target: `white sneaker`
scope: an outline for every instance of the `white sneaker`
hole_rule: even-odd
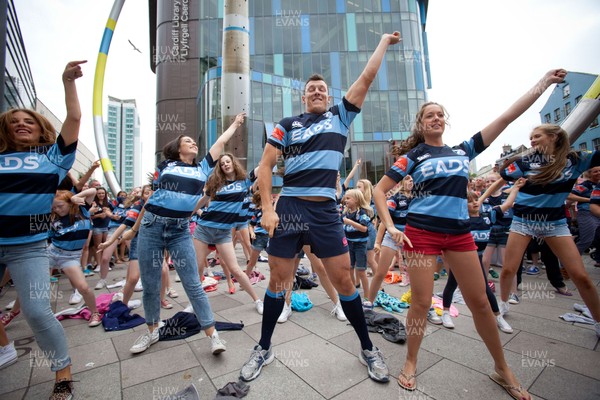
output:
[[[14,346],[14,342],[10,342],[7,346],[0,346],[0,369],[8,366],[16,362],[18,358],[17,352]]]
[[[130,300],[127,305],[129,309],[134,309],[139,308],[142,304],[141,300],[137,299],[135,300]]]
[[[93,272],[99,273],[101,270],[101,268],[99,264],[98,264],[94,270],[93,268]]]
[[[291,305],[288,305],[287,302],[285,302],[284,307],[277,321],[279,323],[285,323],[292,314],[292,312]]]
[[[100,279],[96,285],[95,288],[95,290],[100,290],[106,287],[107,285],[107,284],[106,280],[102,279]]]
[[[508,304],[518,304],[520,303],[520,299],[519,298],[515,293],[511,293],[509,296]]]
[[[8,310],[12,310],[13,306],[14,308],[15,302],[17,300],[14,300],[10,302],[6,305],[5,309]]]
[[[212,335],[211,338],[211,351],[213,355],[216,355],[226,351],[225,341],[220,339],[217,331],[215,330]]]
[[[439,317],[434,309],[430,309],[430,310],[427,315],[427,320],[431,323],[437,325],[441,325],[442,323],[442,319]]]
[[[507,333],[513,333],[513,330],[511,326],[506,322],[501,313],[501,315],[496,316],[497,324],[498,327],[502,332]]]
[[[183,311],[183,312],[190,313],[194,313],[193,307],[190,303]]]
[[[111,299],[111,303],[113,303],[119,301],[123,302],[124,296],[122,292],[116,292],[118,293],[114,293]]]
[[[504,315],[508,314],[509,310],[509,304],[508,302],[504,302],[500,300],[498,303],[500,315],[504,316]]]
[[[181,280],[178,274],[176,274],[175,277],[175,282],[181,282]]]
[[[257,311],[260,315],[263,315],[264,309],[264,304],[262,300],[258,299],[255,302],[255,307]]]
[[[134,291],[137,292],[143,291],[143,287],[142,284],[141,279],[139,279],[135,286]]]
[[[73,293],[70,297],[69,299],[69,303],[70,305],[74,305],[80,303],[83,299],[81,295],[76,288]]]
[[[134,344],[130,349],[130,352],[135,354],[140,353],[148,349],[152,344],[156,343],[159,339],[159,330],[158,328],[151,332],[148,330],[137,339]]]
[[[454,329],[455,327],[450,314],[448,311],[443,311],[441,318],[441,319],[443,326],[449,329]]]
[[[338,299],[338,301],[337,303],[334,307],[331,312],[331,315],[335,314],[336,318],[340,321],[347,321],[347,317],[346,317],[341,305],[341,304]]]

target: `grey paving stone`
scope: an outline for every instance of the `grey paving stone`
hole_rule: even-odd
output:
[[[184,341],[180,346],[168,348],[154,353],[146,354],[142,354],[134,358],[121,361],[121,377],[122,387],[125,388],[156,379],[163,376],[168,375],[195,367],[199,365],[198,361],[194,356],[189,347]]]
[[[349,353],[315,335],[309,335],[274,347],[275,356],[280,362],[307,383],[324,397],[330,398],[344,391],[368,378],[366,367],[361,364],[357,356]]]
[[[530,390],[532,394],[549,400],[571,399],[586,400],[596,400],[600,398],[600,381],[577,374],[559,367],[546,368]]]
[[[215,312],[232,308],[238,307],[245,304],[235,299],[229,295],[224,294],[220,294],[217,296],[215,296],[210,299],[210,303],[212,311]],[[246,299],[242,299],[243,301],[248,300]]]
[[[261,322],[263,316],[257,313],[255,306],[250,297],[245,293],[241,299],[244,301],[243,305],[232,308],[221,310],[217,314],[222,317],[227,321],[237,323],[241,321],[246,325],[249,325]]]
[[[21,390],[17,390],[7,393],[3,393],[1,398],[4,400],[19,400],[23,399],[25,394],[28,389],[19,389]]]
[[[117,355],[110,339],[106,339],[76,347],[69,347],[69,355],[72,361],[71,372],[74,374],[103,366],[108,364],[115,363],[118,359]],[[50,369],[50,365],[48,361],[40,357],[40,352],[31,354],[36,356],[32,370],[31,380],[30,384],[35,384],[54,379],[55,375]]]
[[[482,340],[475,328],[474,322],[471,316],[460,315],[456,318],[452,318],[455,325],[455,329],[448,329],[441,326],[440,327],[441,330],[446,330],[449,332],[462,335],[474,339],[481,341]],[[519,332],[518,330],[514,330],[513,334],[508,334],[503,332],[498,329],[500,337],[501,343],[504,345],[509,342],[513,338],[515,334]]]
[[[436,400],[419,391],[407,391],[399,387],[395,379],[391,376],[389,384],[379,384],[370,380],[366,380],[332,398],[335,400],[344,400],[367,399],[387,399],[410,400]]]
[[[129,350],[137,339],[146,329],[144,326],[144,329],[140,331],[134,332],[131,331],[125,334],[113,339],[112,345],[113,344],[119,360],[127,360],[140,357],[140,355],[133,354]],[[155,353],[167,349],[178,346],[184,343],[183,341],[159,341],[151,346],[151,347],[141,354],[145,355]]]
[[[302,319],[296,321],[295,316],[299,313],[294,312],[287,322],[276,325],[273,336],[271,340],[274,346],[289,341],[297,339],[297,338],[311,334],[311,332],[301,327]],[[259,323],[244,327],[244,331],[257,342],[260,340],[261,332],[261,324]],[[340,322],[338,323],[342,324],[345,322]]]
[[[9,366],[2,368],[0,371],[1,378],[0,391],[0,398],[4,398],[9,393],[14,392],[29,386],[30,371],[31,367],[30,366],[29,355],[21,355],[17,362]]]
[[[330,315],[330,312],[323,308],[319,307],[314,307],[306,312],[294,312],[292,319],[293,321],[305,329],[323,338],[328,339],[353,330],[352,326],[345,322],[338,321],[334,316]]]
[[[91,328],[88,325],[88,321],[80,320],[80,323],[75,325],[64,328],[69,347],[76,347],[82,345],[96,342],[124,335],[130,333],[130,329],[118,331],[113,331],[109,332],[105,331],[102,325]]]
[[[215,377],[235,371],[239,372],[240,368],[248,359],[252,350],[257,343],[243,331],[224,331],[219,333],[220,338],[226,341],[226,351],[217,356],[212,355],[210,351],[210,339],[202,334],[202,338],[189,343],[190,348],[211,379]]]
[[[122,400],[134,400],[161,399],[170,397],[175,399],[178,392],[183,390],[193,383],[200,396],[201,399],[212,399],[216,393],[216,389],[202,367],[196,367],[190,369],[166,376],[130,387],[123,390]]]
[[[600,380],[600,370],[598,367],[599,360],[596,353],[592,350],[552,340],[541,336],[530,334],[525,332],[521,332],[505,347],[513,352],[522,354],[522,366],[531,366],[542,365],[548,368],[557,367],[563,368],[594,379]]]
[[[277,360],[276,358],[272,363],[263,369],[260,376],[253,381],[248,383],[250,387],[248,394],[244,399],[247,400],[288,400],[292,399],[313,400],[323,400],[325,398],[306,382]],[[239,372],[235,371],[212,379],[216,388],[222,388],[229,382],[236,382],[238,379]]]

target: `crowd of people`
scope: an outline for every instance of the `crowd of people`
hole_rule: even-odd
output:
[[[363,166],[359,158],[342,183],[339,171],[351,123],[359,113],[388,48],[402,40],[397,33],[384,34],[361,74],[337,104],[332,104],[327,84],[321,74],[310,75],[303,90],[304,113],[280,120],[268,138],[260,164],[247,173],[235,155],[224,152],[225,145],[247,117],[240,113],[203,156],[193,138],[182,135],[166,145],[151,184],[112,196],[97,180],[88,181],[100,164],[96,162],[80,180],[67,174],[73,164],[81,116],[74,80],[82,76],[80,60],[68,64],[63,74],[68,117],[58,138],[46,118],[28,109],[11,110],[0,115],[0,165],[8,165],[9,156],[21,160],[17,169],[0,168],[3,194],[0,198],[0,275],[3,287],[9,280],[14,283],[18,298],[0,322],[0,367],[11,365],[18,356],[4,329],[22,312],[57,376],[51,399],[71,399],[73,387],[66,336],[50,307],[51,270],[66,275],[74,289],[69,304],[85,303],[91,312],[89,327],[102,324],[93,290],[86,284],[86,276],[100,274],[95,290],[105,289],[113,265],[127,263],[126,284],[112,298],[128,305],[135,290],[141,290],[147,329],[131,346],[131,353],[141,353],[159,340],[160,309],[173,307],[167,300],[178,296],[169,279],[169,267],[173,267],[200,325],[210,340],[210,351],[214,356],[226,351],[226,344],[219,336],[208,296],[203,288],[209,254],[215,250],[230,294],[237,290],[232,277],[249,296],[262,320],[260,339],[240,371],[240,380],[253,381],[274,358],[271,340],[277,324],[287,321],[291,315],[290,298],[300,258],[305,254],[333,304],[332,315],[351,324],[361,345],[358,357],[372,380],[387,383],[390,374],[383,354],[370,340],[364,313],[374,307],[385,277],[397,269],[401,286],[410,286],[411,302],[406,321],[408,353],[396,382],[406,391],[416,390],[418,355],[427,322],[451,329],[456,327],[449,312],[454,292],[459,288],[495,365],[490,377],[516,399],[531,398],[505,360],[498,331],[511,334],[509,305],[518,304],[521,274],[538,275],[544,268],[558,295],[571,296],[563,280],[569,276],[596,321],[595,332],[600,338],[600,302],[597,290],[585,270],[582,256],[590,247],[599,248],[596,235],[600,219],[600,154],[571,151],[567,133],[558,126],[544,124],[530,132],[531,151],[509,160],[494,173],[471,180],[468,163],[481,153],[552,84],[563,82],[567,71],[552,69],[503,113],[466,141],[450,148],[443,140],[448,115],[442,105],[429,101],[419,108],[410,137],[390,150],[396,161],[378,182],[355,178]],[[263,250],[268,254],[269,280],[264,299],[257,297],[252,278]],[[431,307],[434,280],[447,273],[441,317]],[[277,196],[272,189],[272,171],[279,164],[284,183]],[[242,244],[247,264],[241,269],[234,251],[237,242]],[[494,295],[492,279],[499,279],[500,300]],[[31,286],[41,292],[32,296]]]

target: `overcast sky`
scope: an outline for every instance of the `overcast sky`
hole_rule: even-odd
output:
[[[451,127],[445,131],[445,144],[453,145],[469,137],[498,116],[550,69],[559,67],[572,71],[600,74],[600,0],[501,0],[495,1],[459,0],[430,0],[426,30],[428,35],[432,82],[429,99],[443,104],[449,110]],[[92,119],[92,91],[95,67],[100,41],[112,4],[112,0],[17,0],[16,6],[38,96],[60,119],[65,117],[63,92],[60,77],[67,60],[88,59],[88,64],[84,66],[84,77],[77,82],[84,119],[81,134],[82,141],[95,152]],[[153,171],[154,138],[156,117],[155,104],[155,76],[149,68],[148,1],[130,0],[125,2],[111,45],[105,79],[103,105],[106,110],[107,95],[125,99],[136,98],[140,114],[143,145],[143,171]],[[529,110],[509,127],[492,146],[477,158],[478,167],[490,164],[500,155],[502,144],[528,144],[528,137],[532,128],[540,123],[539,112],[550,94],[551,88]],[[144,54],[135,52],[127,40],[132,41]]]

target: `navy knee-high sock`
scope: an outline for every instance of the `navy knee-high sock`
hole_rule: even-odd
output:
[[[353,295],[347,296],[339,295],[340,303],[345,314],[358,336],[361,343],[361,349],[371,351],[373,347],[371,340],[370,340],[362,306],[362,301],[357,290]]]
[[[283,309],[285,302],[285,290],[274,293],[267,288],[264,299],[264,309],[261,330],[261,336],[259,344],[263,350],[269,349],[271,345],[271,339],[278,319]]]

